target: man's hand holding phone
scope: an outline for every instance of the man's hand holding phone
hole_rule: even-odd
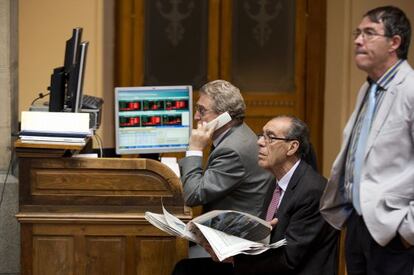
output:
[[[210,143],[212,135],[213,135],[214,131],[214,127],[208,128],[206,123],[199,122],[196,129],[193,129],[191,133],[189,144],[189,150],[192,151],[201,151]]]
[[[230,115],[226,112],[218,116],[218,117],[207,123],[205,122],[199,122],[196,129],[193,129],[190,138],[189,146],[189,150],[202,151],[210,143],[212,136],[215,131],[231,121]]]

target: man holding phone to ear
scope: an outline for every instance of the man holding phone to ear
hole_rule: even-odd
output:
[[[217,209],[228,209],[240,211],[263,217],[264,213],[263,200],[273,180],[272,175],[257,165],[258,146],[256,134],[243,122],[245,114],[245,104],[238,88],[225,80],[215,80],[204,85],[200,90],[200,97],[196,104],[194,118],[198,123],[197,128],[193,129],[190,139],[189,149],[186,153],[186,157],[179,161],[182,176],[184,199],[187,206],[197,206],[202,205],[205,212]],[[219,128],[220,123],[212,121],[227,111],[232,119]],[[203,168],[203,150],[212,143],[212,147],[204,170]]]

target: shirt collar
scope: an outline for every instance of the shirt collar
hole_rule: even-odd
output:
[[[400,66],[403,62],[405,60],[401,59],[400,60],[386,71],[379,79],[376,83],[380,88],[382,90],[387,90],[391,81],[397,73]],[[370,85],[376,81],[374,81],[368,77],[367,80],[368,81]]]
[[[299,159],[285,175],[277,182],[280,188],[285,192],[290,181],[292,177],[294,172],[298,166],[301,160]]]

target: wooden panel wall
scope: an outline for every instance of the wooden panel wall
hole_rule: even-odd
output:
[[[44,224],[37,222],[33,225],[26,223],[22,225],[22,236],[27,241],[31,240],[32,247],[26,246],[22,253],[23,259],[27,259],[22,263],[22,274],[43,275],[47,274],[72,275],[132,274],[143,275],[149,274],[170,275],[177,260],[186,257],[188,243],[181,239],[176,239],[147,224],[128,225],[80,224]]]

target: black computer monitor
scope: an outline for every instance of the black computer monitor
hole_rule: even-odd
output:
[[[64,61],[64,66],[55,68],[51,77],[50,95],[49,106],[49,111],[58,112],[63,111],[67,108],[69,108],[73,111],[78,111],[77,107],[79,102],[76,102],[78,97],[77,94],[82,93],[84,69],[86,62],[87,42],[81,42],[83,28],[78,27],[73,29],[71,37],[66,42]],[[79,99],[81,102],[81,95]]]
[[[69,74],[72,69],[72,67],[76,64],[78,51],[82,36],[83,29],[78,27],[79,28],[74,28],[72,32],[72,37],[66,41],[65,53],[64,62],[65,73]]]
[[[68,107],[70,107],[72,112],[79,112],[82,106],[83,86],[86,63],[87,52],[89,43],[88,41],[83,41],[79,47],[79,54],[77,55],[77,59],[73,68],[69,75],[68,84],[68,92],[69,97],[68,102]]]

